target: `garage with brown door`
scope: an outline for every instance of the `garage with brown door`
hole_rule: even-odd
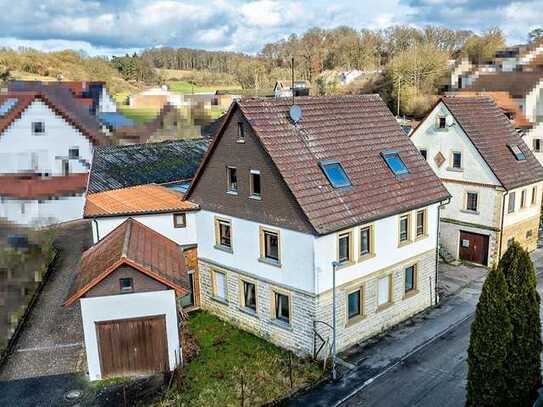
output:
[[[489,236],[465,231],[460,231],[459,252],[459,256],[460,260],[470,261],[471,262],[481,264],[486,266],[488,262]]]
[[[110,377],[159,373],[169,370],[165,315],[150,317],[96,322],[102,378]]]

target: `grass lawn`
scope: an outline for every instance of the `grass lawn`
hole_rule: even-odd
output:
[[[188,363],[182,370],[182,377],[178,386],[171,389],[162,405],[167,406],[175,405],[196,406],[241,406],[242,385],[244,389],[244,405],[251,406],[262,404],[278,398],[291,391],[289,368],[289,354],[292,368],[293,389],[316,381],[322,374],[321,366],[313,361],[301,359],[251,334],[245,332],[205,312],[199,312],[191,315],[188,323],[193,336],[200,349],[198,356]]]
[[[138,123],[146,123],[154,119],[158,114],[158,109],[152,109],[132,108],[128,106],[124,105],[118,105],[118,111],[127,117],[133,120]]]
[[[201,86],[193,85],[187,81],[172,81],[168,83],[169,89],[174,92],[185,94],[204,92],[214,92],[217,90],[221,90],[236,89],[240,86],[230,85]]]

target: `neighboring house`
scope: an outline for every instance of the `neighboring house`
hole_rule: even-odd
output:
[[[523,139],[526,144],[534,154],[538,161],[543,165],[543,122],[535,124],[531,129],[526,130],[523,134]]]
[[[302,112],[302,119],[296,123],[289,117],[290,99],[248,99],[235,102],[227,114],[186,195],[186,199],[199,205],[201,210],[196,214],[201,306],[206,309],[276,344],[301,354],[323,356],[321,338],[331,340],[332,299],[333,262],[337,262],[337,349],[341,350],[374,335],[436,303],[437,232],[440,205],[449,198],[449,194],[402,130],[382,100],[376,95],[336,97],[301,97],[296,100]]]
[[[506,71],[510,72],[513,71],[533,69],[539,67],[537,62],[540,62],[543,55],[543,45],[541,41],[527,45],[517,45],[501,50],[496,53],[496,63],[502,71]]]
[[[154,143],[171,140],[194,139],[201,138],[201,127],[193,123],[190,119],[188,109],[184,109],[185,113],[176,107],[168,103],[160,109],[160,111],[156,118],[147,123],[136,126],[132,125],[126,126],[120,126],[114,130],[113,137],[117,144],[125,145],[130,144],[135,144]]]
[[[2,186],[0,193],[2,201],[0,212],[12,222],[30,225],[55,223],[80,218],[84,200],[84,187],[95,147],[109,144],[109,140],[100,130],[96,122],[86,108],[70,106],[67,100],[39,92],[7,92],[0,95],[0,182]],[[65,199],[71,194],[79,194],[78,198]],[[72,99],[72,104],[77,105],[73,97],[67,96]]]
[[[109,133],[112,133],[121,128],[128,128],[135,127],[136,123],[131,119],[118,112],[105,112],[103,113],[97,113],[96,116],[99,122],[106,127]]]
[[[83,254],[64,306],[69,306],[80,300],[88,371],[91,381],[109,377],[157,373],[175,369],[182,362],[182,355],[177,315],[178,309],[177,299],[191,292],[183,248],[155,231],[132,219],[128,219],[98,243]]]
[[[537,248],[539,221],[543,183],[543,168],[497,105],[488,97],[444,97],[436,105],[411,135],[411,139],[421,152],[452,195],[451,202],[441,213],[440,237],[442,248],[454,258],[487,265],[495,264],[514,239],[529,251]]]
[[[277,80],[274,89],[274,94],[276,98],[283,97],[293,97],[292,84],[292,80]],[[308,96],[310,91],[310,85],[308,81],[302,80],[294,80],[294,96]]]
[[[177,107],[183,106],[185,103],[183,95],[169,91],[167,86],[160,87],[154,87],[133,95],[129,96],[128,103],[131,108],[152,109],[160,109],[167,104],[170,104]]]
[[[480,73],[477,78],[473,80],[469,86],[465,86],[458,91],[479,92],[507,92],[528,120],[533,123],[543,120],[543,71],[516,71],[512,72],[504,72]]]
[[[187,187],[194,175],[209,145],[207,140],[201,139],[170,141],[159,143],[142,144],[119,146],[109,146],[97,148],[94,154],[87,193],[90,194],[104,191],[154,183],[158,184],[178,182],[181,193]]]

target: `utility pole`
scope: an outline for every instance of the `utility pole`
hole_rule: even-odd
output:
[[[337,377],[336,366],[336,270],[339,264],[336,260],[332,264],[333,274],[332,272],[333,297],[333,313],[332,311],[333,317],[332,326],[333,332],[332,355],[332,379],[335,381]]]
[[[400,100],[401,82],[401,75],[398,74],[398,87],[397,104],[397,117],[401,116],[400,115]]]
[[[292,101],[293,106],[294,104],[294,97],[295,99],[294,90],[294,82],[295,78],[294,63],[294,57],[292,57],[291,60],[291,77],[292,83],[291,83]]]

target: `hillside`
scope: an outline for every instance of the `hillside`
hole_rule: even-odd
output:
[[[138,90],[139,86],[123,79],[119,73],[106,59],[98,57],[85,57],[74,51],[50,52],[46,53],[28,49],[17,50],[7,49],[0,49],[0,74],[2,78],[36,80],[57,80],[60,74],[66,80],[101,80],[106,82],[111,94],[122,92],[133,92]]]

